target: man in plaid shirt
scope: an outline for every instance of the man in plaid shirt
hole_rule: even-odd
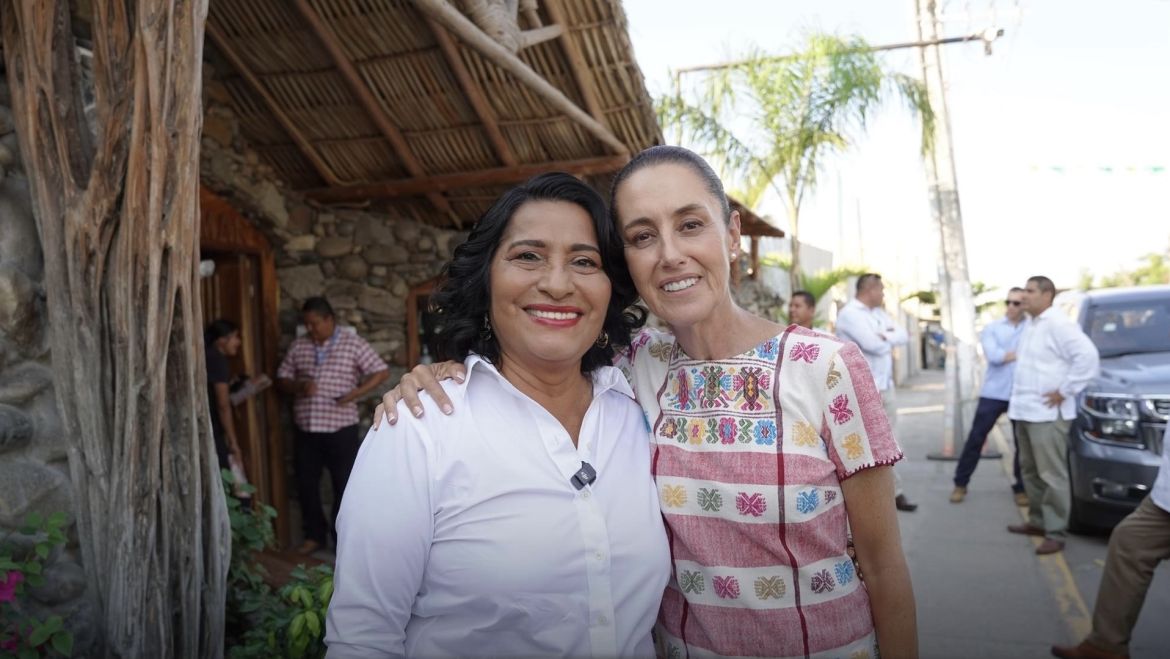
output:
[[[294,340],[278,370],[277,386],[280,391],[295,396],[294,418],[297,429],[295,463],[298,496],[301,506],[305,539],[298,552],[308,554],[325,545],[327,529],[319,493],[319,483],[323,467],[329,468],[334,492],[332,520],[336,520],[344,490],[362,441],[358,428],[359,417],[356,402],[388,379],[388,367],[367,342],[351,331],[337,327],[334,310],[324,297],[307,299],[302,308],[302,318],[308,334]]]

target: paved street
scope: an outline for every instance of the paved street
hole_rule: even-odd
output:
[[[926,454],[940,449],[943,392],[941,371],[931,371],[915,377],[898,391],[898,435],[908,458],[898,466],[908,494],[921,505],[916,513],[899,513],[902,533],[916,593],[922,657],[929,659],[1048,657],[1051,643],[1076,643],[1087,631],[1106,554],[1107,536],[1071,536],[1064,553],[1040,558],[1032,552],[1034,539],[1006,533],[1005,525],[1021,520],[1020,511],[1012,503],[1008,474],[1000,460],[982,460],[971,483],[966,501],[957,505],[948,502],[955,462],[927,461]],[[1134,634],[1130,656],[1137,658],[1170,657],[1170,564],[1160,566]]]

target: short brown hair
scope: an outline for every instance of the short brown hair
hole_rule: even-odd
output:
[[[858,279],[856,285],[856,293],[860,294],[864,290],[868,288],[871,284],[871,282],[881,282],[881,275],[876,273],[864,273]]]

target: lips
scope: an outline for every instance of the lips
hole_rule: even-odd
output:
[[[580,308],[572,307],[541,305],[525,306],[525,312],[534,320],[540,324],[558,327],[564,327],[574,325],[580,320],[584,313]]]

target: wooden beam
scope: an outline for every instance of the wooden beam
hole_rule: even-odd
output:
[[[570,71],[582,96],[586,108],[591,116],[604,125],[605,119],[601,104],[597,95],[592,74],[582,52],[573,39],[569,29],[569,21],[561,4],[560,0],[545,0],[545,9],[553,23],[563,26],[564,30],[560,37],[569,65]]]
[[[567,115],[593,135],[617,155],[629,155],[629,149],[601,122],[583,110],[548,81],[537,73],[514,54],[487,35],[462,13],[445,0],[411,0],[419,10],[442,25],[486,58],[509,73],[554,107]]]
[[[261,80],[252,71],[219,29],[210,20],[206,23],[205,32],[215,43],[218,49],[258,95],[259,95],[270,111],[325,182],[331,186],[345,185],[336,175],[263,84]]]
[[[414,154],[402,133],[392,122],[375,96],[361,77],[353,63],[348,59],[331,27],[320,17],[307,0],[295,0],[296,8],[327,51],[352,92],[383,135],[389,142],[408,172],[415,177],[424,177],[426,173],[421,163]],[[458,228],[462,226],[462,221],[454,212],[446,199],[437,193],[428,193],[427,198],[439,211],[449,216]]]
[[[753,280],[759,280],[760,259],[759,254],[759,236],[752,236],[750,240],[750,261],[751,273],[750,278]]]
[[[427,22],[431,29],[447,63],[452,70],[463,92],[483,126],[488,138],[501,162],[507,166],[513,166],[519,162],[499,126],[497,117],[482,89],[472,77],[460,55],[458,47],[454,40],[443,26],[428,18]]]
[[[517,183],[542,173],[553,171],[561,171],[580,176],[608,173],[621,168],[629,160],[628,156],[615,155],[587,159],[520,165],[476,171],[397,180],[367,185],[315,189],[302,191],[308,198],[324,203],[348,202],[375,199],[395,198],[465,188]]]

